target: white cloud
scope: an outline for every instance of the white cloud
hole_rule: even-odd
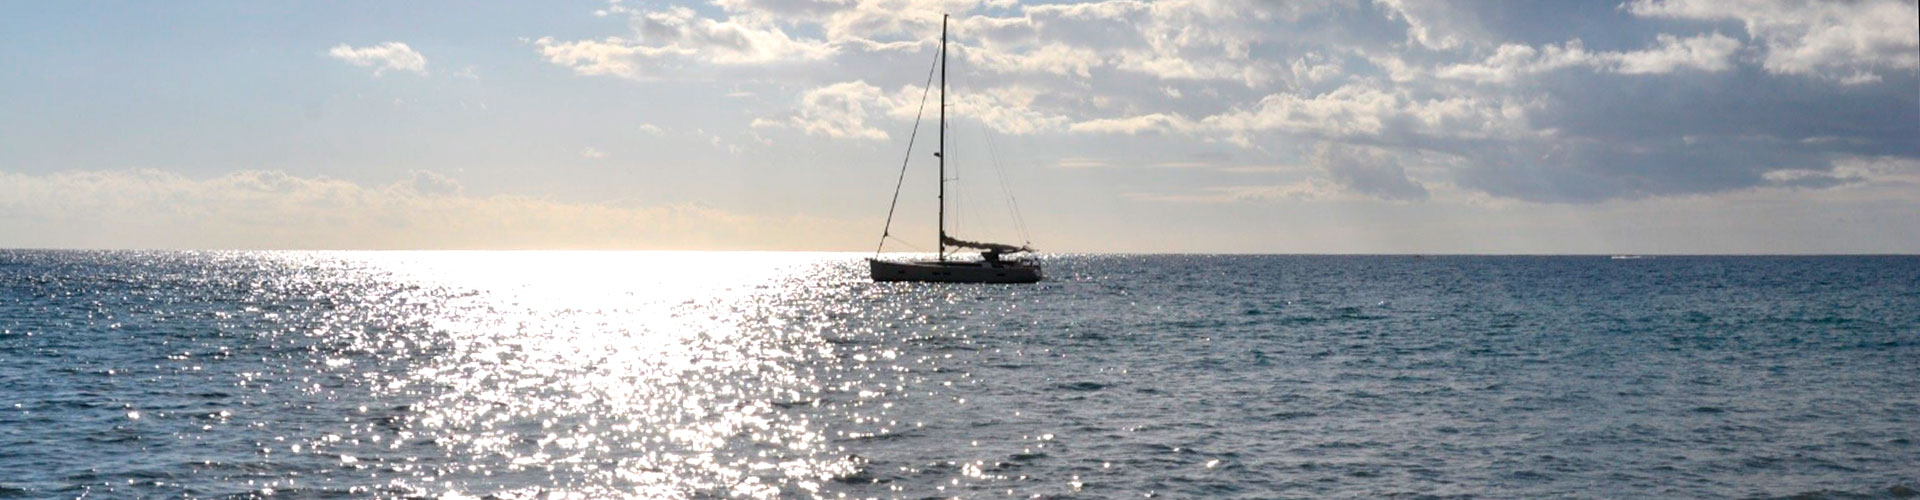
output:
[[[758,118],[750,123],[755,128],[791,128],[813,135],[842,139],[887,139],[889,134],[868,122],[875,117],[888,117],[905,123],[913,119],[920,110],[923,89],[916,86],[903,87],[890,95],[862,80],[832,84],[804,91],[791,115],[779,118]],[[1023,135],[1061,130],[1067,123],[1067,118],[1039,111],[1033,102],[1041,92],[1034,88],[1014,86],[991,88],[948,96],[949,122],[976,121],[1000,133]],[[928,101],[926,113],[937,112],[935,101]],[[933,123],[930,113],[926,123]]]
[[[1069,131],[1102,134],[1136,134],[1155,131],[1191,131],[1196,127],[1193,121],[1178,115],[1162,113],[1154,113],[1120,118],[1094,119],[1074,123],[1069,126]]]
[[[1128,198],[1144,201],[1183,203],[1219,203],[1297,201],[1322,202],[1354,202],[1374,200],[1372,196],[1356,193],[1338,184],[1324,179],[1314,178],[1279,184],[1216,186],[1204,188],[1197,193],[1129,193]]]
[[[1733,67],[1733,57],[1742,46],[1738,40],[1715,33],[1682,39],[1669,34],[1657,34],[1655,46],[1645,50],[1621,52],[1595,52],[1587,50],[1580,40],[1572,40],[1560,45],[1549,44],[1539,48],[1518,44],[1506,44],[1499,47],[1494,54],[1477,63],[1464,63],[1445,66],[1434,71],[1437,77],[1485,83],[1513,83],[1525,77],[1572,67],[1587,67],[1599,71],[1611,71],[1627,74],[1664,74],[1681,70],[1726,71]]]
[[[1768,168],[1822,168],[1805,164],[1814,155],[1766,156],[1691,145],[1685,151],[1650,142],[1691,135],[1703,125],[1678,116],[1660,122],[1676,134],[1645,134],[1612,122],[1646,114],[1618,111],[1647,101],[1605,103],[1585,100],[1597,92],[1612,99],[1634,99],[1656,90],[1634,85],[1595,89],[1592,84],[1655,75],[1665,82],[1689,82],[1664,91],[1683,101],[1725,88],[1757,85],[1699,76],[1767,62],[1780,47],[1763,36],[1743,37],[1724,24],[1652,22],[1647,18],[1736,19],[1680,9],[1714,2],[1639,0],[1620,7],[1635,14],[1594,21],[1634,42],[1597,51],[1578,38],[1548,44],[1500,42],[1551,36],[1551,31],[1510,29],[1514,23],[1481,24],[1489,7],[1419,0],[1276,2],[1256,0],[1107,0],[986,6],[978,0],[713,0],[715,10],[660,6],[609,8],[609,17],[627,20],[632,32],[597,40],[535,42],[547,59],[580,72],[640,79],[712,79],[715,66],[733,67],[734,89],[748,82],[769,101],[791,103],[787,111],[755,110],[752,128],[792,130],[829,139],[877,140],[894,137],[914,115],[940,18],[923,12],[952,11],[954,91],[949,110],[956,122],[977,120],[999,133],[1082,135],[1060,147],[1111,147],[1091,135],[1177,135],[1192,139],[1168,149],[1198,149],[1233,143],[1250,162],[1305,162],[1282,146],[1325,141],[1391,149],[1397,158],[1435,153],[1460,157],[1461,165],[1428,164],[1399,176],[1418,186],[1448,185],[1525,199],[1596,201],[1619,196],[1663,196],[1752,186]],[[1903,52],[1889,62],[1839,68],[1835,81],[1871,84],[1909,55]],[[1899,148],[1883,135],[1807,148]],[[1667,169],[1682,159],[1711,162],[1715,174],[1684,175]],[[1511,187],[1462,171],[1499,169]],[[1395,199],[1416,199],[1419,191],[1400,184]],[[1869,2],[1826,9],[1836,12],[1886,4]],[[1766,9],[1783,4],[1750,0],[1767,20]],[[1723,128],[1766,128],[1753,119]],[[1521,8],[1515,15],[1556,16]]]
[[[977,121],[998,132],[1016,135],[1025,135],[1059,130],[1068,123],[1066,117],[1045,112],[1035,105],[1035,100],[1044,92],[1039,88],[1023,86],[1006,86],[984,89],[970,93],[949,94],[948,101],[952,109],[949,120],[970,120]],[[913,110],[907,95],[918,95],[917,89],[903,89],[898,101],[901,105],[895,108],[896,117],[909,118]]]
[[[1910,191],[1920,191],[1920,159],[1889,156],[1868,157],[1856,156],[1838,158],[1832,162],[1834,176],[1861,179],[1878,185],[1903,187]]]
[[[1889,69],[1912,71],[1920,67],[1920,6],[1899,0],[1827,1],[1773,0],[1635,0],[1623,6],[1628,12],[1640,16],[1703,20],[1736,20],[1742,23],[1751,38],[1765,47],[1764,68],[1772,73],[1806,75],[1858,82],[1876,81],[1875,72]]]
[[[1160,131],[1223,135],[1231,142],[1248,147],[1254,146],[1253,133],[1276,132],[1326,138],[1377,138],[1389,136],[1417,136],[1476,139],[1524,137],[1538,135],[1528,127],[1526,115],[1529,104],[1523,102],[1466,97],[1416,99],[1404,92],[1391,92],[1363,85],[1348,85],[1329,92],[1311,96],[1289,93],[1269,94],[1253,106],[1235,109],[1195,120],[1176,114],[1158,113],[1075,122],[1068,127],[1069,131],[1087,133],[1136,134],[1151,131]]]
[[[1089,78],[1096,68],[1109,67],[1171,80],[1225,80],[1257,85],[1270,80],[1278,68],[1250,57],[1250,47],[1265,33],[1260,21],[1297,17],[1304,11],[1325,8],[1333,2],[1279,4],[1252,0],[1176,0],[1152,3],[1129,0],[1019,6],[1019,18],[966,14],[982,5],[978,0],[716,0],[725,17],[710,20],[685,7],[673,6],[651,11],[617,5],[602,11],[603,15],[626,14],[634,34],[593,40],[563,41],[544,37],[537,44],[551,62],[572,67],[582,74],[661,77],[673,69],[699,64],[746,66],[823,60],[846,51],[873,52],[923,49],[940,30],[940,18],[927,12],[954,12],[955,49],[970,64],[998,72],[1067,75]],[[796,38],[788,32],[820,32],[820,39]],[[1098,26],[1113,26],[1112,30],[1089,30]]]
[[[1294,59],[1289,66],[1289,70],[1293,84],[1297,88],[1320,83],[1341,76],[1343,72],[1341,61],[1316,53],[1310,52],[1299,58]]]
[[[585,147],[578,154],[583,158],[593,160],[605,159],[608,155],[604,152],[593,147]]]
[[[583,75],[604,75],[634,78],[640,76],[635,57],[658,57],[668,55],[685,55],[685,53],[669,48],[653,48],[629,46],[616,37],[603,40],[584,40],[569,42],[559,42],[550,37],[542,37],[535,42],[541,54],[552,63],[568,67]]]
[[[808,134],[834,138],[869,139],[879,140],[889,138],[886,132],[867,124],[867,118],[895,106],[879,88],[860,81],[838,83],[806,91],[801,97],[796,113],[784,119],[755,119],[751,126],[758,128],[793,128]]]
[[[1252,107],[1206,117],[1201,123],[1210,128],[1237,134],[1253,131],[1281,131],[1327,137],[1376,136],[1391,132],[1447,137],[1478,138],[1526,134],[1528,130],[1523,103],[1468,97],[1417,99],[1403,92],[1391,92],[1360,85],[1348,85],[1330,92],[1310,97],[1286,93],[1269,95]]]
[[[640,11],[622,8],[618,11],[630,14],[631,37],[608,37],[597,40],[561,41],[549,36],[535,40],[536,49],[552,63],[568,67],[582,75],[606,75],[633,78],[663,77],[688,67],[714,66],[719,67],[744,66],[824,59],[837,51],[824,41],[791,37],[779,25],[746,17],[718,20],[701,17],[690,8],[674,6],[660,11]]]
[[[1568,67],[1593,64],[1597,58],[1592,52],[1587,51],[1579,40],[1574,40],[1562,45],[1547,45],[1539,49],[1521,44],[1506,44],[1499,47],[1495,54],[1478,63],[1457,64],[1440,68],[1434,74],[1442,78],[1466,80],[1484,83],[1510,83],[1521,77]]]
[[[362,47],[353,47],[346,44],[341,44],[331,48],[328,53],[329,57],[340,60],[352,65],[362,67],[375,67],[374,73],[377,77],[389,70],[407,71],[423,75],[427,74],[427,60],[422,54],[402,42],[385,42],[377,45]]]
[[[1114,166],[1112,164],[1104,160],[1092,158],[1071,157],[1058,160],[1054,165],[1055,168],[1072,169],[1095,168],[1102,168]]]
[[[1606,56],[1618,65],[1612,69],[1625,74],[1656,74],[1671,73],[1680,69],[1692,69],[1706,71],[1724,71],[1732,68],[1732,57],[1742,46],[1741,41],[1716,33],[1681,39],[1669,34],[1657,35],[1657,47],[1647,50],[1615,54]]]
[[[975,0],[856,0],[817,20],[829,40],[840,41],[859,39],[871,40],[883,37],[904,35],[911,38],[921,38],[937,36],[941,20],[935,13],[965,14],[979,4]]]
[[[697,55],[707,61],[719,64],[745,64],[806,59],[819,59],[831,54],[834,50],[822,41],[792,38],[776,25],[737,20],[720,21],[699,17],[692,9],[676,6],[663,11],[651,12],[636,16],[630,21],[636,32],[636,42],[645,47],[674,47]]]
[[[1464,42],[1462,35],[1455,31],[1456,27],[1452,24],[1435,22],[1446,15],[1448,4],[1443,2],[1420,0],[1379,0],[1374,3],[1385,11],[1388,18],[1401,20],[1407,24],[1407,37],[1408,41],[1431,50],[1449,50],[1461,47]]]
[[[1074,75],[1083,78],[1091,77],[1091,69],[1103,65],[1105,60],[1094,50],[1058,44],[1048,44],[1036,49],[1024,52],[999,51],[980,48],[964,48],[958,52],[971,64],[994,71],[1013,72],[1049,73],[1060,75]]]
[[[713,4],[731,13],[737,13],[749,16],[761,16],[769,20],[780,19],[813,19],[844,8],[853,3],[851,0],[711,0]]]

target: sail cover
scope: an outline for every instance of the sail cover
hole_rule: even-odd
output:
[[[1016,246],[1008,244],[979,242],[975,242],[957,239],[949,236],[942,236],[942,241],[945,245],[959,247],[968,248],[1005,253],[1014,253],[1032,251],[1028,246]]]

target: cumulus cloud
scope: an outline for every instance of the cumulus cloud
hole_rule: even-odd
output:
[[[1712,21],[1729,20],[1741,22],[1751,38],[1765,47],[1763,68],[1773,73],[1817,76],[1861,83],[1879,80],[1879,72],[1890,70],[1913,71],[1920,66],[1920,7],[1911,2],[1898,0],[1870,0],[1842,2],[1783,0],[1635,0],[1623,6],[1628,12],[1640,16]]]
[[[1389,18],[1402,21],[1408,26],[1406,31],[1408,41],[1430,50],[1445,50],[1458,48],[1464,44],[1465,38],[1459,31],[1459,25],[1444,21],[1455,21],[1448,18],[1449,11],[1443,2],[1423,0],[1381,0],[1376,2]]]
[[[1022,86],[1007,86],[985,89],[975,92],[949,96],[948,101],[953,110],[949,120],[970,120],[978,122],[998,132],[1017,135],[1025,135],[1056,131],[1067,124],[1067,117],[1047,113],[1035,106],[1035,102],[1043,92],[1037,88]],[[901,99],[902,106],[895,108],[898,117],[907,118],[912,108],[905,106],[909,101]],[[902,97],[910,92],[903,90]]]
[[[1742,46],[1738,40],[1716,33],[1682,39],[1670,34],[1657,34],[1656,46],[1645,50],[1618,52],[1593,52],[1586,49],[1579,39],[1556,45],[1551,44],[1538,48],[1517,44],[1502,45],[1495,54],[1480,62],[1455,64],[1440,68],[1434,73],[1438,77],[1486,83],[1514,83],[1522,78],[1571,67],[1587,67],[1599,71],[1611,71],[1626,74],[1664,74],[1681,70],[1726,71],[1733,67],[1732,58]]]
[[[1314,153],[1313,160],[1331,179],[1352,192],[1393,201],[1418,201],[1428,198],[1428,190],[1424,185],[1407,177],[1405,170],[1396,156],[1378,147],[1362,147],[1323,142]]]
[[[1358,194],[1335,183],[1322,179],[1306,179],[1289,183],[1224,186],[1211,186],[1195,192],[1179,193],[1129,193],[1128,198],[1145,201],[1179,203],[1210,203],[1300,201],[1307,202],[1330,201],[1353,202],[1374,200],[1373,197]]]
[[[1177,0],[1151,3],[1128,0],[1018,6],[1020,17],[966,15],[983,4],[973,0],[718,0],[724,17],[710,19],[680,5],[651,10],[615,4],[601,15],[627,15],[632,33],[590,40],[538,39],[535,47],[552,62],[592,75],[665,77],[673,70],[699,65],[738,66],[828,59],[845,53],[927,49],[926,41],[940,32],[940,18],[921,13],[952,12],[960,15],[951,24],[956,34],[955,53],[966,62],[989,71],[1057,74],[1089,79],[1096,68],[1109,68],[1173,80],[1222,80],[1258,84],[1278,73],[1278,66],[1250,57],[1250,49],[1261,34],[1261,26],[1243,21],[1298,17],[1302,10],[1326,8],[1313,2],[1286,4],[1248,0]],[[793,32],[819,32],[820,38],[795,37]]]
[[[837,49],[819,40],[792,37],[779,26],[768,21],[745,17],[717,20],[700,16],[691,8],[675,6],[659,11],[622,11],[630,14],[631,36],[591,40],[562,41],[545,36],[533,42],[538,51],[552,63],[568,67],[582,75],[606,75],[630,78],[650,78],[667,76],[686,68],[707,66],[728,67],[816,60],[832,55]]]
[[[1263,21],[1297,18],[1303,9],[1316,10],[1326,6],[1312,2],[1285,3],[1244,0],[1179,0],[1152,2],[1115,0],[1089,3],[1032,5],[1024,7],[1025,19],[1040,33],[1055,39],[1093,38],[1085,46],[1102,48],[1105,53],[1104,60],[1116,70],[1141,74],[1164,80],[1213,80],[1239,82],[1250,87],[1270,82],[1279,71],[1276,63],[1252,58],[1252,48],[1263,35],[1260,25]],[[1119,36],[1093,37],[1085,30],[1102,30]]]
[[[1135,193],[1130,196],[1136,199],[1164,202],[1204,202],[1331,201],[1357,202],[1362,201],[1414,202],[1427,200],[1430,195],[1427,185],[1409,178],[1399,155],[1381,147],[1357,146],[1332,142],[1321,142],[1313,148],[1310,163],[1315,176],[1280,184],[1257,184],[1208,187],[1197,193]],[[1298,169],[1286,167],[1263,167],[1256,172],[1294,171]]]
[[[1201,122],[1215,128],[1232,132],[1276,130],[1330,137],[1373,136],[1393,131],[1437,136],[1484,137],[1527,131],[1522,104],[1465,97],[1418,99],[1404,93],[1387,91],[1353,84],[1319,95],[1273,94],[1264,98],[1254,107],[1208,117]]]
[[[889,134],[872,121],[878,118],[893,119],[887,126],[907,126],[919,111],[924,89],[916,87],[903,87],[890,94],[864,81],[836,83],[803,91],[795,111],[782,118],[759,118],[750,123],[755,128],[790,128],[821,137],[852,139],[887,139]],[[977,122],[997,132],[1018,135],[1026,135],[1058,130],[1066,125],[1066,118],[1041,112],[1031,105],[1039,93],[1036,89],[1021,87],[999,87],[968,93],[948,96],[949,122]],[[926,113],[937,113],[935,101],[928,101]]]
[[[1022,52],[973,49],[964,49],[958,52],[970,63],[993,71],[1012,72],[1031,72],[1078,76],[1082,78],[1090,78],[1092,69],[1105,63],[1103,57],[1093,50],[1088,48],[1049,44],[1040,48]]]
[[[869,227],[807,216],[754,217],[696,205],[645,206],[570,202],[507,195],[479,196],[465,194],[457,181],[435,172],[416,171],[391,184],[360,184],[339,179],[299,176],[277,171],[241,171],[210,178],[192,178],[156,169],[32,174],[0,172],[0,236],[0,245],[21,247],[256,248],[598,248],[676,249],[681,248],[828,248],[864,246]],[[833,242],[837,235],[859,235]]]
[[[913,118],[941,19],[925,12],[952,12],[954,92],[949,101],[955,122],[978,121],[996,132],[1026,135],[1072,134],[1062,147],[1184,151],[1227,146],[1244,163],[1325,165],[1313,191],[1294,183],[1268,193],[1340,192],[1349,198],[1420,201],[1430,185],[1531,201],[1594,203],[1612,199],[1687,195],[1791,184],[1821,190],[1853,185],[1829,163],[1837,155],[1920,156],[1920,117],[1910,91],[1916,66],[1912,6],[1895,1],[1641,0],[1595,9],[1424,1],[1099,0],[1063,3],[982,2],[978,0],[713,0],[714,9],[613,3],[603,14],[626,23],[608,37],[533,42],[544,58],[580,73],[646,80],[729,77],[782,90],[756,90],[782,108],[756,110],[755,128],[793,130],[818,138],[863,141],[890,138]],[[1557,16],[1580,16],[1608,35],[1578,39]],[[1448,157],[1445,163],[1421,162],[1416,178],[1397,166],[1406,158]],[[1112,156],[1110,151],[1068,150],[1055,157]],[[1332,155],[1298,145],[1327,143]]]
[[[793,128],[808,134],[832,138],[888,139],[888,133],[866,123],[871,116],[895,105],[879,88],[862,81],[838,83],[809,90],[802,95],[797,112],[783,120],[757,119],[751,125],[757,128]]]
[[[603,40],[584,40],[569,42],[557,41],[550,37],[544,37],[535,41],[540,53],[552,63],[567,67],[581,75],[606,75],[633,78],[640,77],[639,67],[636,56],[657,57],[672,55],[686,55],[686,53],[672,48],[659,48],[630,46],[616,37]]]
[[[427,60],[421,53],[400,42],[385,42],[377,45],[358,47],[342,44],[332,47],[327,53],[329,57],[340,60],[352,65],[362,67],[373,67],[375,76],[379,76],[390,70],[405,71],[423,75],[427,74]]]
[[[1074,132],[1105,134],[1125,134],[1129,135],[1157,131],[1190,131],[1196,129],[1196,123],[1182,116],[1162,113],[1150,114],[1119,118],[1107,118],[1087,120],[1071,124],[1068,129]]]
[[[1403,92],[1391,92],[1364,85],[1348,85],[1316,96],[1287,93],[1270,94],[1251,106],[1227,111],[1195,120],[1178,115],[1158,113],[1119,118],[1097,119],[1074,123],[1069,129],[1076,132],[1137,134],[1148,131],[1165,131],[1223,135],[1238,143],[1250,143],[1249,133],[1276,132],[1326,138],[1358,138],[1420,135],[1442,137],[1480,138],[1526,134],[1525,103],[1462,97],[1419,99]]]
[[[1652,49],[1614,54],[1604,57],[1616,64],[1610,69],[1627,74],[1654,74],[1669,73],[1682,69],[1692,69],[1706,71],[1724,71],[1732,68],[1731,57],[1743,46],[1738,40],[1715,33],[1682,39],[1669,34],[1661,34],[1657,36],[1658,46]]]

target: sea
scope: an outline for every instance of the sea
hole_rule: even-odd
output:
[[[227,252],[0,250],[0,498],[660,498],[667,499],[944,498],[1910,498],[1920,489],[1920,258],[1909,256],[1521,256],[1039,255],[1049,279],[1032,285],[870,283],[863,254],[749,252]]]

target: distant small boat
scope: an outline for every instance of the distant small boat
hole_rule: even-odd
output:
[[[1634,260],[1641,259],[1644,257],[1640,255],[1612,255],[1610,258],[1614,260]]]
[[[1029,246],[968,241],[950,237],[946,231],[945,201],[946,173],[945,164],[946,124],[946,76],[947,16],[943,16],[940,50],[940,151],[934,154],[939,160],[939,202],[937,258],[933,260],[892,261],[870,258],[870,276],[876,282],[1028,283],[1040,282],[1044,277],[1040,264],[1031,261],[1008,257],[1033,251]],[[948,247],[980,250],[980,260],[951,260]],[[883,230],[882,245],[888,235]]]

